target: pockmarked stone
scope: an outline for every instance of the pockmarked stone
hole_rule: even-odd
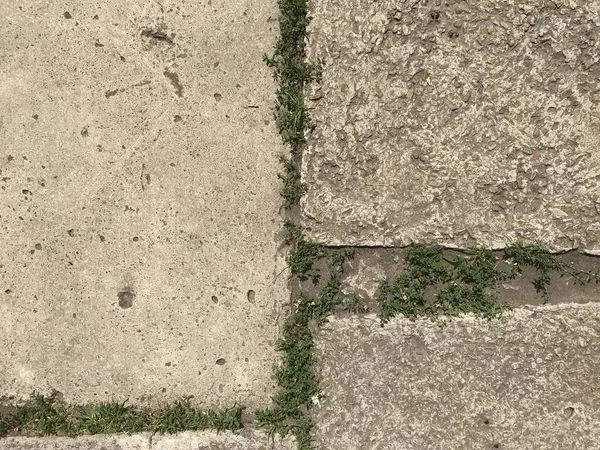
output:
[[[303,158],[303,178],[310,188],[302,204],[309,236],[319,242],[332,245],[368,245],[401,246],[414,241],[457,247],[478,246],[498,249],[514,241],[543,245],[555,251],[577,248],[591,254],[600,254],[600,3],[569,0],[449,2],[326,0],[310,3],[309,58],[324,58],[323,80],[307,93],[315,126]]]

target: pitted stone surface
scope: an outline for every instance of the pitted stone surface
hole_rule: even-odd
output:
[[[0,285],[0,398],[25,398],[35,390],[45,394],[57,389],[70,404],[113,400],[155,405],[190,395],[202,406],[229,407],[235,403],[263,407],[276,388],[270,374],[278,355],[275,348],[281,306],[289,296],[284,277],[277,276],[285,266],[278,235],[281,228],[278,159],[284,148],[271,117],[276,86],[261,56],[272,49],[277,34],[275,1],[249,3],[219,0],[187,2],[153,2],[133,0],[42,2],[0,2],[0,21],[5,37],[0,44]]]
[[[335,245],[406,245],[413,241],[456,247],[480,246],[498,249],[513,241],[541,244],[555,250],[578,248],[593,254],[600,254],[600,3],[570,0],[504,1],[408,1],[312,0],[309,45],[310,57],[326,59],[322,84],[308,93],[316,126],[303,157],[303,176],[310,189],[302,203],[309,235],[318,242]]]
[[[367,450],[387,449],[420,450],[474,449],[535,450],[596,449],[600,440],[600,386],[598,375],[600,368],[600,304],[518,308],[500,320],[488,321],[471,317],[455,319],[443,328],[431,321],[397,319],[382,328],[375,317],[332,319],[320,329],[316,337],[316,353],[323,397],[313,410],[317,448]]]

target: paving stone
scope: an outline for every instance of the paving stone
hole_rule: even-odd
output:
[[[295,442],[290,439],[283,440],[276,438],[273,442],[263,432],[248,430],[243,430],[239,435],[228,432],[219,433],[213,432],[187,432],[174,435],[152,436],[148,434],[124,435],[107,435],[85,436],[74,438],[57,437],[35,438],[8,438],[0,440],[0,450],[157,450],[295,450]]]
[[[315,424],[316,448],[369,450],[384,449],[519,449],[552,450],[597,448],[600,441],[600,385],[597,375],[600,369],[600,304],[562,305],[517,309],[498,320],[489,321],[468,316],[453,320],[443,327],[433,321],[397,319],[382,328],[376,317],[333,319],[322,327],[316,336],[316,353],[324,396],[313,410]]]
[[[273,345],[278,335],[280,307],[289,297],[284,277],[276,277],[286,267],[278,236],[281,229],[278,156],[285,151],[271,117],[275,88],[270,69],[262,62],[262,54],[271,50],[277,34],[276,1],[251,3],[216,0],[191,2],[103,1],[1,2],[0,17],[5,38],[0,45],[0,239],[3,244],[0,260],[0,396],[13,401],[36,391],[47,393],[56,388],[69,404],[113,400],[155,405],[190,395],[202,406],[265,406],[265,399],[276,391],[271,369],[278,356]]]
[[[322,85],[315,85],[308,94],[316,126],[303,157],[303,178],[309,189],[302,205],[309,236],[320,243],[332,245],[403,246],[415,241],[449,246],[500,248],[515,241],[545,246],[556,251],[577,248],[591,254],[600,254],[600,3],[570,0],[522,2],[490,0],[474,2],[325,0],[310,2],[309,57],[325,59]]]

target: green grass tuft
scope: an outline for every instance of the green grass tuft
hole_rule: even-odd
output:
[[[77,434],[107,434],[142,431],[144,422],[134,413],[132,409],[116,402],[107,402],[94,405],[87,411],[87,414],[79,416],[76,424],[77,430]]]
[[[322,59],[312,63],[306,62],[305,36],[308,22],[307,15],[307,0],[279,0],[280,17],[279,21],[280,35],[276,43],[273,55],[269,56],[265,55],[264,60],[273,70],[274,77],[279,86],[276,94],[277,98],[275,118],[284,143],[289,144],[294,152],[298,151],[305,142],[305,132],[315,127],[310,118],[309,110],[304,99],[304,87],[311,82],[320,80],[324,63]]]
[[[319,245],[306,240],[301,227],[287,218],[284,222],[284,227],[286,231],[285,243],[291,246],[291,250],[288,254],[287,261],[289,267],[292,274],[297,276],[300,280],[304,281],[309,279],[316,284],[320,277],[320,272],[315,263],[319,259],[323,257],[323,252]]]
[[[278,174],[278,178],[283,181],[283,187],[281,191],[281,195],[284,199],[284,207],[289,208],[299,204],[301,198],[307,190],[307,185],[301,182],[301,176],[300,171],[293,159],[282,156],[281,155],[280,160],[284,167],[284,174]]]
[[[160,433],[174,433],[190,430],[216,429],[217,431],[228,430],[235,432],[243,428],[242,415],[244,406],[238,406],[218,412],[200,410],[190,404],[189,399],[181,400],[163,408],[154,409],[129,407],[122,403],[108,402],[88,406],[66,405],[56,400],[54,395],[46,397],[35,393],[25,404],[9,407],[5,407],[0,414],[0,436],[5,436],[9,434],[46,436],[51,435],[75,436],[79,435],[145,432]]]

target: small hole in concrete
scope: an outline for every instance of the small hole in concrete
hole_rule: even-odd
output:
[[[171,362],[167,362],[166,364],[165,362],[165,366],[169,367],[173,364]]]
[[[220,93],[216,93],[215,92],[214,97],[216,101],[220,101],[222,99],[222,95]]]
[[[67,11],[66,12],[65,11],[63,15],[64,17],[64,18],[68,19],[72,19],[72,15]]]
[[[566,407],[563,412],[565,417],[566,418],[568,419],[572,417],[574,413],[574,408],[572,407]]]
[[[126,290],[118,293],[118,302],[119,306],[123,309],[127,309],[132,307],[133,305],[133,301],[136,295],[128,290]]]
[[[219,365],[224,365],[226,362],[227,361],[223,358],[219,358],[218,360],[217,358],[216,364]]]
[[[430,17],[434,20],[438,21],[440,17],[440,13],[438,11],[434,10],[433,10],[431,11],[430,12]]]
[[[38,114],[35,114],[31,117],[35,120],[38,120],[39,117]]]
[[[99,235],[99,238],[101,242],[105,242],[105,237],[103,235]]]
[[[179,115],[175,115],[174,118],[174,122],[178,122],[182,121],[182,117]]]
[[[139,241],[139,237],[135,236],[134,235],[133,240],[134,242],[138,242]]]
[[[489,419],[488,418],[484,418],[483,422],[485,425],[489,425],[490,423]]]
[[[42,250],[42,244],[38,243],[36,244],[35,245],[35,249],[38,250]]]
[[[211,298],[212,302],[216,304],[218,303],[218,297],[213,295]]]
[[[12,292],[12,290],[10,289],[6,289],[5,292],[5,294],[11,294]]]
[[[69,229],[68,232],[68,234],[70,237],[74,237],[75,234],[74,229]]]
[[[247,298],[249,302],[254,303],[255,299],[255,291],[253,290],[249,290],[247,293]]]
[[[500,444],[499,443],[495,443],[493,446],[494,449],[496,449],[500,448]]]

